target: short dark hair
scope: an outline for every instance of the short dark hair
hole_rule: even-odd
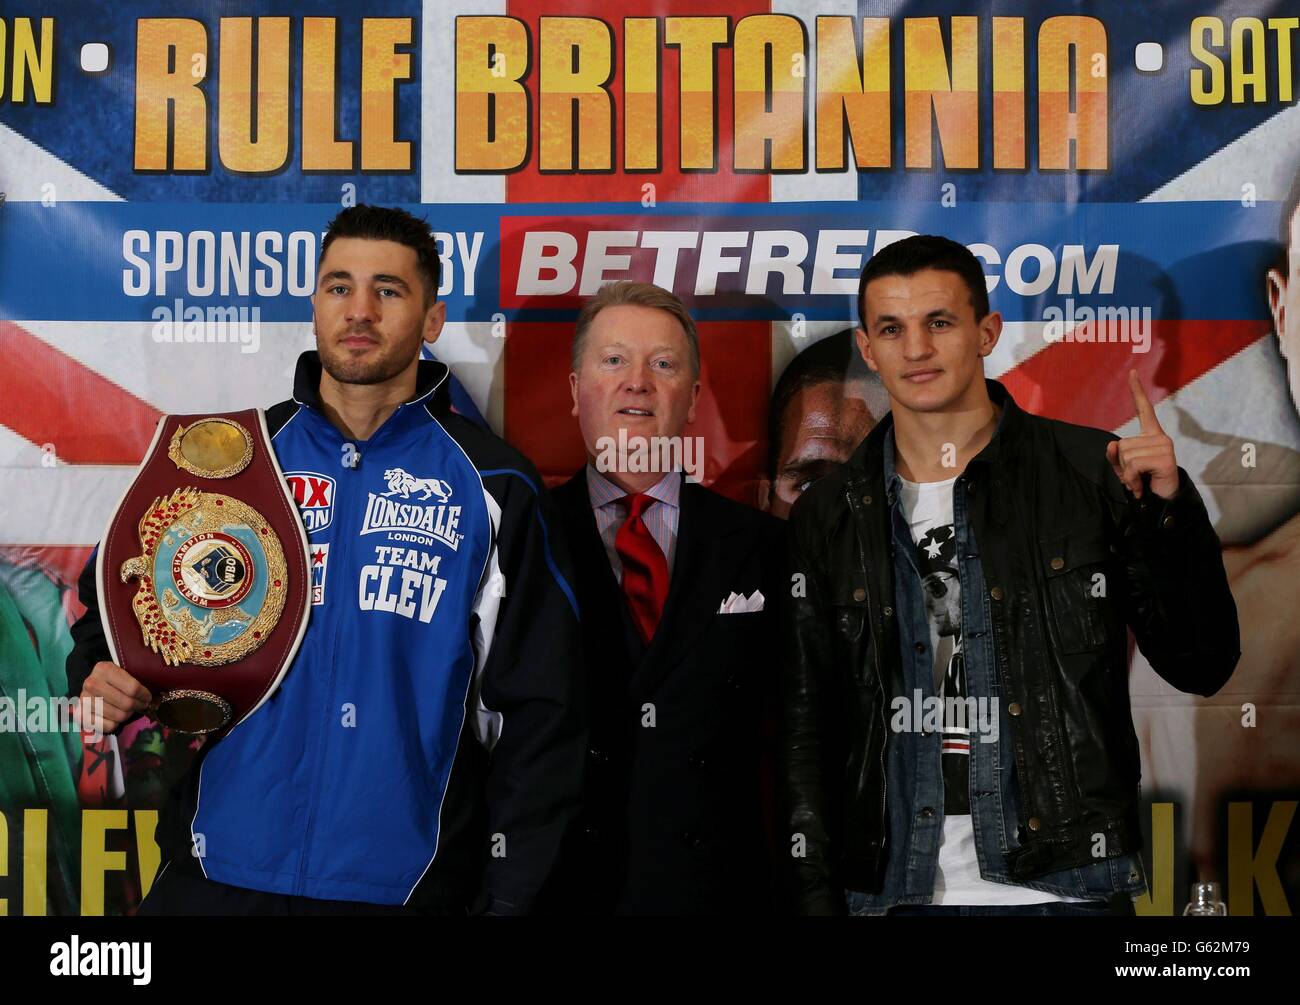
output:
[[[848,384],[861,383],[865,386],[867,406],[875,419],[889,408],[888,396],[876,375],[866,365],[857,347],[852,327],[819,340],[801,351],[788,363],[775,385],[768,410],[768,445],[767,466],[769,479],[775,480],[786,413],[795,397],[805,389],[824,383]]]
[[[865,308],[865,295],[867,286],[872,280],[886,276],[910,276],[925,269],[931,269],[954,272],[962,278],[968,288],[977,321],[983,318],[991,311],[984,271],[978,259],[964,246],[945,237],[934,235],[917,235],[890,244],[876,253],[867,263],[861,274],[858,291],[858,308],[860,323],[864,331],[868,330]]]
[[[416,217],[401,208],[373,206],[360,203],[343,210],[331,220],[321,244],[320,261],[323,261],[328,248],[336,238],[355,238],[392,241],[411,248],[416,254],[418,271],[426,288],[425,304],[431,304],[435,299],[440,283],[440,261],[436,244],[427,221]]]

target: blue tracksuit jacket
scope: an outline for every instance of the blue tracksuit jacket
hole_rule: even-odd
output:
[[[202,752],[165,805],[157,832],[165,861],[223,883],[282,894],[383,904],[425,903],[443,910],[478,904],[500,913],[526,911],[547,877],[578,802],[586,747],[579,669],[578,619],[567,556],[540,480],[530,463],[496,436],[450,410],[446,366],[421,360],[417,393],[364,442],[350,441],[319,410],[319,356],[309,351],[299,359],[293,398],[266,411],[273,445],[308,532],[313,584],[309,625],[293,664],[275,694],[251,716]],[[94,595],[92,558],[86,617],[76,624],[68,680],[76,692],[96,661],[108,658]]]

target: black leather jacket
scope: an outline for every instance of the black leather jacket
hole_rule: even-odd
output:
[[[1180,491],[1168,502],[1147,491],[1136,501],[1116,478],[1105,455],[1109,432],[1038,417],[1020,410],[1000,382],[988,380],[989,396],[1005,410],[997,433],[962,473],[992,609],[997,672],[1014,746],[1021,812],[1021,845],[1009,857],[1010,875],[1024,879],[1093,862],[1094,835],[1105,834],[1107,858],[1138,852],[1142,842],[1138,819],[1139,750],[1129,711],[1127,625],[1156,673],[1180,691],[1211,695],[1226,683],[1240,656],[1239,628],[1217,538],[1197,489],[1180,467]],[[886,758],[888,698],[903,691],[883,460],[887,414],[842,468],[818,481],[795,505],[788,534],[792,598],[784,607],[783,712],[780,772],[792,848],[797,902],[802,913],[841,912],[844,889],[880,892],[887,857]],[[1094,596],[1095,573],[1105,576],[1105,596]]]

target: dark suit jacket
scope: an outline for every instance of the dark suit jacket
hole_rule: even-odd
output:
[[[771,749],[776,647],[775,630],[784,523],[688,481],[682,485],[675,561],[663,617],[648,647],[641,645],[596,528],[584,469],[553,493],[574,561],[588,683],[590,736],[584,806],[551,889],[550,909],[585,913],[714,914],[769,910],[773,902],[772,855],[765,812],[765,757]],[[750,594],[761,589],[766,601],[762,612],[720,615],[717,609],[731,592]]]

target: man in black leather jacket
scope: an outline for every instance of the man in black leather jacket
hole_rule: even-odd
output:
[[[1001,316],[990,310],[982,267],[966,248],[942,237],[913,237],[887,247],[866,264],[860,283],[858,347],[891,396],[891,408],[841,469],[815,483],[793,507],[790,530],[791,598],[784,611],[782,770],[797,902],[803,913],[1095,914],[1132,912],[1131,897],[1145,889],[1138,810],[1140,763],[1129,707],[1127,626],[1157,673],[1179,690],[1210,696],[1226,683],[1240,655],[1239,628],[1216,537],[1197,489],[1180,467],[1135,371],[1128,374],[1141,431],[1128,438],[1023,412],[999,382],[983,378],[983,363],[1001,332]]]

